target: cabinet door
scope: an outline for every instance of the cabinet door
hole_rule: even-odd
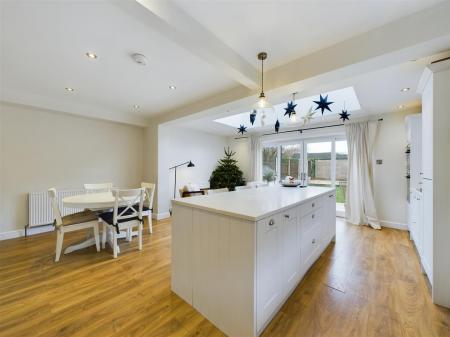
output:
[[[432,272],[433,252],[433,188],[431,180],[423,179],[423,209],[422,213],[423,229],[423,245],[422,264],[424,269],[428,276],[431,282],[433,278]]]
[[[325,247],[331,242],[331,240],[335,238],[336,232],[336,199],[335,192],[329,193],[324,197],[324,206],[323,211],[325,216],[324,223],[325,239],[324,243]]]
[[[422,193],[418,193],[417,196],[417,201],[416,208],[417,206],[416,215],[416,226],[417,226],[416,230],[417,232],[415,244],[419,254],[422,259],[423,253],[423,206]]]
[[[433,79],[431,78],[428,83],[424,90],[422,97],[422,176],[428,178],[432,178],[433,164]]]
[[[282,225],[282,244],[283,266],[283,271],[284,295],[286,295],[297,285],[300,280],[301,275],[300,244],[298,213],[298,208],[292,208],[282,213],[283,222]]]
[[[282,222],[280,214],[258,221],[257,226],[257,317],[257,330],[259,330],[264,323],[276,309],[283,298],[282,287],[282,251],[281,247],[282,233]]]

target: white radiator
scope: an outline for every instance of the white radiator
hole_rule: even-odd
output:
[[[47,191],[43,192],[37,192],[29,193],[29,221],[28,223],[29,227],[33,227],[38,226],[52,224],[54,220],[53,213],[49,197]],[[63,206],[62,199],[65,197],[82,194],[85,193],[84,190],[62,190],[57,192],[57,199],[62,216],[70,214],[81,211],[81,209],[72,208],[68,208]]]

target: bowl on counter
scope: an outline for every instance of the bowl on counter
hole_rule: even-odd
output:
[[[299,180],[282,180],[281,182],[282,186],[287,187],[296,187],[300,185],[301,183],[301,181]]]

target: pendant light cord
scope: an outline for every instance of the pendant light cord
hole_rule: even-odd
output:
[[[261,93],[265,94],[264,93],[264,59],[262,59],[261,62],[262,63],[261,70],[262,68],[261,77],[261,83],[262,81],[261,88]]]

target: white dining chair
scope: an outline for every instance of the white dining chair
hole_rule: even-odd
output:
[[[243,186],[237,186],[235,187],[235,191],[243,190],[248,189],[252,189],[253,187],[249,185],[245,185]]]
[[[217,189],[209,189],[205,191],[207,195],[215,194],[220,193],[228,192],[229,191],[228,188],[219,188]]]
[[[145,190],[144,188],[139,188],[137,189],[119,190],[117,189],[112,191],[115,201],[113,211],[101,213],[99,217],[103,224],[103,236],[102,241],[105,242],[108,228],[112,230],[112,235],[110,236],[112,241],[113,257],[117,259],[118,249],[118,236],[121,230],[131,232],[133,228],[138,227],[138,249],[142,251],[142,233],[143,223],[142,212],[144,200]]]
[[[86,229],[92,229],[94,235],[97,252],[100,252],[99,229],[98,218],[97,214],[89,210],[84,210],[84,211],[64,216],[62,217],[56,197],[56,188],[50,188],[48,192],[53,212],[54,223],[57,234],[55,258],[55,262],[59,261],[62,250],[64,235],[66,233]]]
[[[84,188],[87,194],[88,193],[94,193],[109,192],[111,191],[113,187],[113,183],[96,183],[92,184],[84,184]]]
[[[142,182],[140,187],[145,189],[145,197],[143,207],[143,211],[142,215],[147,216],[148,220],[149,231],[150,235],[153,232],[152,223],[153,202],[155,190],[156,185],[153,183]]]

